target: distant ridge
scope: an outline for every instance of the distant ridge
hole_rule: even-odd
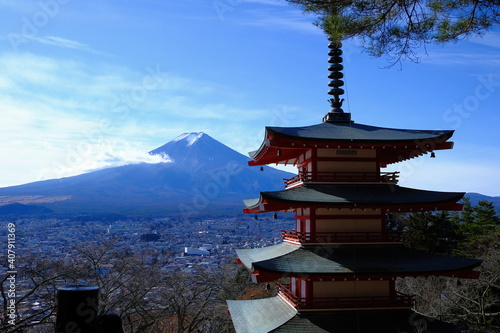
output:
[[[243,205],[242,200],[258,197],[260,191],[282,190],[284,186],[282,179],[292,177],[292,174],[266,166],[260,172],[260,167],[249,167],[247,163],[250,159],[223,144],[202,132],[184,133],[167,143],[149,152],[153,155],[164,155],[170,158],[170,162],[152,164],[142,163],[109,168],[76,176],[30,183],[22,185],[0,188],[0,214],[25,214],[81,217],[87,220],[95,216],[144,216],[173,215],[192,217],[204,215],[235,215],[242,214]],[[466,193],[474,205],[482,199],[494,202],[497,212],[500,212],[500,197],[491,197],[475,193]]]
[[[293,174],[265,166],[263,172],[257,167],[248,167],[249,158],[237,152],[202,132],[182,134],[164,145],[148,152],[153,155],[167,155],[172,162],[151,164],[145,163],[108,168],[72,177],[35,182],[22,185],[0,188],[1,202],[5,204],[21,201],[25,204],[43,202],[43,206],[53,210],[56,215],[86,216],[96,214],[113,214],[151,216],[169,214],[176,214],[184,216],[197,216],[205,214],[241,214],[243,206],[242,200],[258,196],[260,191],[269,190],[280,190],[284,188],[282,178],[290,178]]]
[[[477,205],[478,201],[484,200],[492,202],[495,208],[496,212],[500,214],[500,198],[499,196],[495,196],[495,197],[483,195],[478,193],[470,192],[471,193],[466,193],[465,197],[469,197],[472,205]]]
[[[29,204],[29,205],[18,203],[12,203],[0,207],[0,215],[12,215],[16,216],[33,215],[42,215],[40,214],[46,215],[54,212],[53,211],[43,206]]]

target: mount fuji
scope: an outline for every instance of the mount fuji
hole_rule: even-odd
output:
[[[258,167],[248,167],[249,158],[228,147],[204,133],[184,133],[168,143],[149,152],[153,155],[161,155],[168,157],[167,162],[151,164],[144,163],[113,167],[71,177],[35,182],[22,185],[0,188],[0,205],[23,204],[28,206],[41,205],[51,211],[51,214],[73,216],[99,214],[111,214],[153,216],[165,214],[174,215],[193,216],[217,214],[240,214],[244,205],[241,200],[255,197],[262,191],[283,189],[283,178],[291,178],[293,174],[265,166],[263,171]]]

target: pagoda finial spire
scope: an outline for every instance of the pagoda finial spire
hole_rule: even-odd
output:
[[[331,41],[329,45],[329,55],[330,57],[328,61],[330,64],[329,69],[330,73],[328,76],[331,80],[328,85],[332,88],[327,93],[333,97],[329,101],[332,108],[331,108],[330,112],[323,117],[323,122],[351,122],[350,113],[344,113],[342,106],[344,99],[340,96],[344,94],[344,90],[340,87],[344,86],[344,82],[342,79],[344,76],[342,72],[343,68],[342,61],[342,45],[340,41]]]

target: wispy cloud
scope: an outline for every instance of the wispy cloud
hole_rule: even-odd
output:
[[[41,37],[31,36],[23,34],[11,34],[10,38],[15,38],[19,41],[30,41],[37,42],[42,44],[54,46],[62,48],[73,49],[93,54],[100,55],[108,55],[106,54],[94,49],[87,45],[76,41],[64,38],[53,36],[49,36]]]
[[[171,163],[172,161],[168,156],[162,155],[151,155],[146,152],[143,147],[136,145],[134,146],[123,140],[107,142],[97,144],[88,144],[84,150],[72,147],[68,147],[66,152],[67,156],[66,163],[53,163],[51,167],[41,169],[38,175],[39,180],[66,177],[95,171],[107,168],[116,167],[133,164],[147,163],[151,164],[162,163]]]
[[[437,45],[432,45],[428,47],[428,55],[421,58],[422,62],[435,65],[444,66],[463,66],[486,67],[500,67],[500,61],[500,34],[491,31],[482,37],[475,37],[459,41],[455,44]]]
[[[4,7],[8,7],[15,10],[19,11],[28,12],[33,9],[33,4],[28,1],[18,1],[4,0],[0,0],[0,6]]]
[[[434,50],[429,52],[429,56],[421,58],[422,63],[451,67],[461,66],[482,67],[500,67],[500,54],[493,52],[482,53],[478,52],[458,51],[438,51]]]
[[[470,42],[473,43],[490,47],[496,48],[497,50],[500,49],[500,33],[491,31],[482,36],[470,39]]]
[[[249,10],[245,11],[246,14],[244,19],[239,17],[238,24],[268,28],[274,29],[278,28],[315,34],[321,34],[323,31],[314,25],[315,18],[305,14],[298,9],[290,8],[291,9],[275,11],[271,9]],[[267,5],[269,1],[265,1]]]
[[[37,179],[59,178],[106,167],[135,163],[155,163],[167,161],[158,156],[152,157],[146,153],[153,147],[125,144],[125,140],[131,140],[128,131],[130,124],[140,120],[140,108],[159,96],[152,93],[140,95],[141,99],[127,113],[117,112],[115,104],[119,96],[129,96],[140,89],[145,75],[110,65],[97,66],[91,71],[86,64],[71,60],[47,58],[26,53],[0,55],[0,98],[3,102],[0,106],[0,155],[9,157],[0,161],[0,169],[6,168],[18,170],[20,182]],[[169,88],[162,86],[165,95]],[[21,162],[26,160],[29,155],[29,164]]]
[[[264,121],[270,115],[278,119],[284,112],[271,110],[247,107],[231,102],[240,100],[230,88],[222,89],[220,83],[202,82],[173,75],[154,65],[148,66],[142,73],[110,64],[101,64],[90,67],[86,63],[73,60],[49,58],[22,52],[0,55],[0,99],[2,103],[0,107],[0,155],[11,157],[0,162],[0,168],[14,168],[19,171],[22,181],[65,177],[102,168],[133,163],[149,163],[166,162],[162,158],[149,156],[145,152],[153,149],[181,133],[191,131],[207,131],[214,128],[221,133],[226,133],[228,127],[237,128],[240,133],[248,132],[251,124]],[[27,159],[20,155],[20,151],[30,156],[30,165],[22,164]],[[211,132],[215,137],[223,139],[223,135]],[[152,78],[151,72],[158,73],[158,77]],[[255,128],[262,128],[263,124],[259,123]],[[133,145],[129,142],[145,142]]]
[[[59,47],[75,49],[87,52],[97,54],[101,54],[102,56],[102,53],[82,43],[75,41],[59,37],[51,36],[46,36],[48,37],[41,38],[37,38],[37,42],[38,41],[45,44],[57,46]]]
[[[283,0],[244,0],[245,3],[254,3],[267,5],[280,6],[287,6],[290,4]]]
[[[497,164],[493,164],[487,160],[476,160],[468,162],[459,162],[448,159],[444,161],[438,161],[437,159],[432,161],[427,160],[423,160],[416,165],[417,162],[403,162],[392,167],[386,171],[393,170],[401,171],[400,182],[401,186],[440,191],[475,192],[479,191],[483,194],[492,196],[499,195],[498,186],[490,180],[496,179],[498,172]],[[466,176],[471,174],[471,170],[474,170],[474,177]],[[460,178],[460,181],[455,181]]]

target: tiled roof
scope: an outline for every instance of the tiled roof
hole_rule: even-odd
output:
[[[427,333],[457,333],[462,332],[456,326],[431,318],[420,315],[410,310],[360,311],[345,311],[322,313],[299,313],[279,296],[255,300],[247,300],[227,301],[231,318],[237,333],[263,333],[267,332],[278,333],[323,333],[327,332],[342,333],[368,333],[379,332],[383,333],[412,332],[425,327]]]
[[[480,265],[481,260],[455,257],[442,256],[410,249],[400,245],[365,245],[315,246],[301,247],[285,243],[262,248],[236,250],[238,257],[245,266],[253,270],[275,273],[288,273],[300,275],[329,275],[336,276],[371,275],[403,276],[413,274],[438,274],[442,272],[449,273],[464,270],[472,269]]]
[[[261,192],[261,198],[246,200],[244,202],[247,208],[253,208],[262,204],[264,200],[268,199],[281,202],[303,204],[320,204],[334,206],[356,205],[361,206],[379,205],[382,206],[442,203],[444,202],[455,203],[461,199],[465,193],[461,192],[443,192],[422,190],[407,188],[389,184],[375,185],[348,184],[350,185],[305,185],[287,190],[268,192]]]
[[[274,297],[254,300],[228,300],[227,302],[232,321],[237,333],[260,333],[269,332],[278,327],[284,324],[291,319],[297,314],[297,310],[287,303],[279,296]]]
[[[260,165],[276,163],[287,164],[297,164],[297,157],[306,150],[312,147],[331,148],[361,148],[368,149],[377,146],[379,162],[383,165],[395,163],[420,156],[430,151],[448,149],[453,148],[453,142],[447,141],[453,136],[454,130],[419,130],[387,128],[347,122],[325,122],[317,125],[298,127],[266,127],[266,133],[265,138],[258,149],[249,153],[253,161],[249,161],[249,165]]]
[[[463,331],[455,326],[438,320],[433,318],[426,317],[409,310],[395,310],[393,311],[355,311],[320,313],[298,314],[283,325],[272,331],[274,333],[321,333],[325,332],[344,333],[383,333],[416,332],[424,329],[428,333],[458,333]]]
[[[445,141],[453,135],[454,130],[423,130],[401,129],[388,128],[359,124],[354,122],[350,123],[335,123],[325,122],[320,124],[300,127],[266,127],[266,132],[270,135],[277,135],[291,138],[295,138],[315,140],[349,141],[360,142],[409,142],[427,140],[436,140]]]

